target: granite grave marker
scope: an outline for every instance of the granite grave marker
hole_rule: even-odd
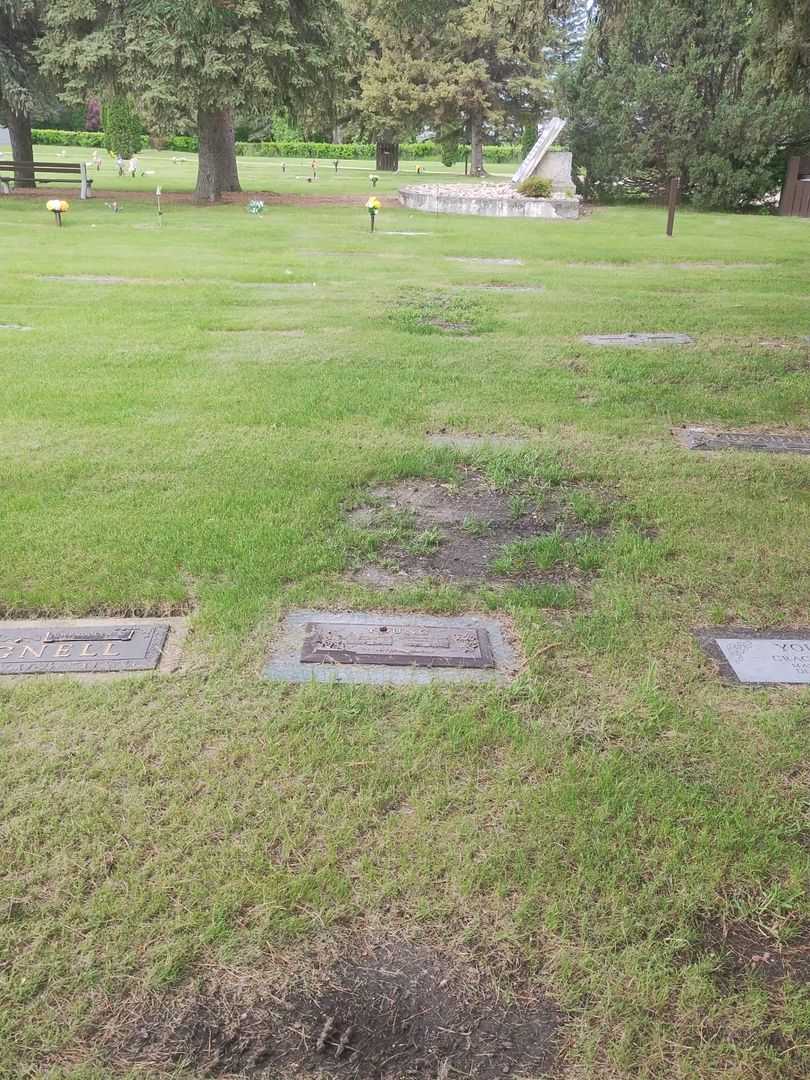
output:
[[[716,660],[723,674],[742,684],[810,684],[810,629],[789,629],[756,631],[725,628],[710,628],[696,632],[703,649]]]

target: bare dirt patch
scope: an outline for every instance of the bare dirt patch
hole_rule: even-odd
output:
[[[474,1080],[562,1074],[557,1045],[561,1014],[555,1004],[525,978],[513,997],[505,998],[489,975],[469,961],[398,937],[358,941],[326,964],[318,962],[303,975],[294,972],[285,982],[268,984],[254,977],[249,985],[235,985],[232,973],[207,980],[201,988],[125,1009],[92,1035],[113,1061],[167,1068],[185,1067],[197,1076],[261,1076],[276,1079],[299,1076],[347,1077],[356,1080],[450,1080],[455,1077]]]
[[[804,984],[810,983],[810,927],[804,927],[788,942],[782,943],[766,929],[750,922],[737,922],[729,924],[708,920],[702,925],[698,949],[691,957],[707,953],[716,955],[720,962],[714,976],[722,983],[730,984],[748,976],[754,976],[774,989],[787,979]]]
[[[405,579],[431,578],[465,583],[520,584],[544,583],[574,585],[585,581],[595,565],[594,550],[608,527],[604,519],[590,525],[579,519],[571,506],[567,492],[558,488],[524,493],[517,484],[508,491],[493,488],[481,472],[462,465],[452,483],[419,477],[370,489],[367,501],[349,512],[349,523],[369,533],[377,544],[373,563],[357,570],[354,579],[373,585],[399,584]]]

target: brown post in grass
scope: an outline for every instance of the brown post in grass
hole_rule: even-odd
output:
[[[680,185],[680,177],[672,177],[669,184],[668,213],[666,233],[668,237],[672,237],[673,234],[676,206],[677,208]]]

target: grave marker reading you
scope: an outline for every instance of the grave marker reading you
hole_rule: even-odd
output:
[[[810,684],[810,629],[759,632],[719,628],[697,631],[698,637],[705,651],[718,661],[722,673],[744,684]]]
[[[92,626],[73,626],[62,624],[32,626],[3,624],[0,628],[0,675],[16,675],[70,673],[80,674],[143,671],[155,669],[159,664],[170,628],[169,624],[126,625],[111,623]]]

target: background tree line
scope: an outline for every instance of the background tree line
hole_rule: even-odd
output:
[[[807,66],[810,55],[810,0],[520,0],[189,0],[0,0],[0,121],[9,125],[15,158],[31,159],[31,117],[58,108],[84,110],[89,100],[99,98],[135,139],[144,129],[156,138],[181,133],[197,135],[199,146],[198,199],[210,200],[239,187],[234,138],[289,140],[299,136],[324,142],[350,138],[408,140],[431,133],[449,163],[468,142],[473,172],[484,172],[484,143],[533,141],[538,121],[553,108],[570,120],[565,133],[584,192],[592,198],[659,194],[672,174],[680,176],[684,193],[698,205],[731,209],[749,206],[779,186],[787,154],[810,145],[810,97]]]

